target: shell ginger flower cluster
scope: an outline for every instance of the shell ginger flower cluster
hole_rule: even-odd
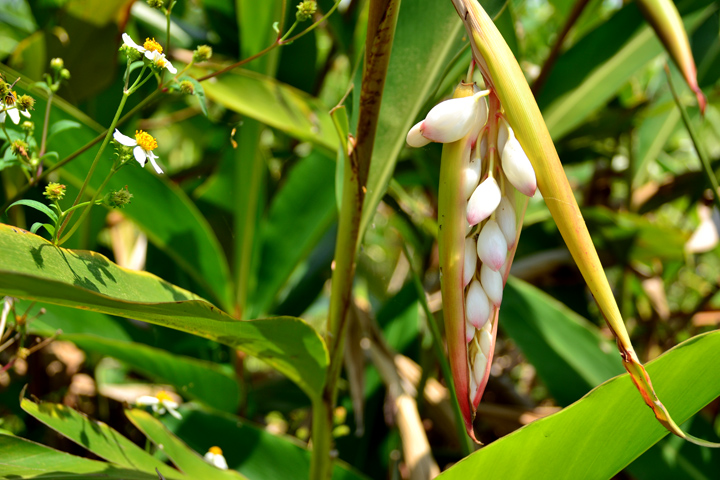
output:
[[[459,371],[464,378],[454,378],[460,395],[466,395],[461,402],[474,411],[483,393],[489,374],[497,330],[497,314],[502,300],[504,286],[517,242],[520,224],[518,215],[523,213],[525,203],[517,200],[533,196],[537,188],[535,172],[527,156],[507,121],[497,96],[491,91],[481,91],[473,84],[460,84],[455,93],[455,98],[442,102],[429,111],[425,119],[412,127],[407,136],[407,144],[419,148],[431,142],[444,143],[441,173],[439,216],[441,228],[440,241],[444,307],[451,361],[454,350],[465,364],[461,369],[452,369],[455,377]],[[453,337],[453,331],[458,332],[460,338]]]

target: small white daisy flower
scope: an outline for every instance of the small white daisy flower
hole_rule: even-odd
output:
[[[160,391],[154,396],[141,396],[136,401],[136,405],[141,406],[151,406],[153,411],[158,414],[162,415],[168,412],[174,417],[178,419],[183,418],[177,410],[179,403],[173,400],[171,396],[165,391]]]
[[[228,466],[226,460],[223,455],[222,450],[216,446],[212,446],[204,456],[205,460],[206,460],[213,465],[223,470],[227,470]]]
[[[123,134],[116,129],[113,135],[114,139],[119,143],[128,147],[134,147],[133,152],[135,159],[144,167],[148,159],[158,174],[162,174],[163,170],[159,166],[156,161],[158,157],[151,151],[158,147],[157,142],[149,133],[140,130],[136,131],[134,139]]]
[[[165,68],[173,74],[177,74],[177,71],[173,65],[168,61],[163,53],[163,47],[154,39],[146,38],[146,40],[142,46],[135,43],[127,33],[123,33],[122,37],[125,45],[134,49],[143,54],[151,62],[159,68]]]
[[[25,117],[30,118],[30,113],[26,110],[20,111],[17,107],[17,97],[15,92],[10,92],[5,98],[0,101],[0,123],[4,123],[7,115],[9,115],[14,124],[18,124],[20,120],[20,114],[24,115]]]

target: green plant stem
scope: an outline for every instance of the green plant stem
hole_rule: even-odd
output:
[[[313,401],[312,436],[313,441],[311,454],[310,479],[321,480],[325,480],[329,479],[332,473],[332,464],[330,460],[329,452],[331,447],[332,410],[328,408],[329,402],[318,399]]]
[[[43,129],[41,139],[41,145],[38,157],[42,158],[41,157],[45,154],[49,122],[49,118],[51,110],[51,106],[54,96],[54,92],[51,91],[48,96],[46,107],[45,114]]]
[[[720,199],[719,195],[720,187],[709,160],[698,138],[697,134],[685,109],[676,91],[672,81],[670,70],[666,63],[665,70],[669,87],[677,106],[680,111],[683,122],[691,138],[693,144],[702,166],[704,172],[713,192],[713,199],[717,208],[720,210]]]
[[[411,257],[406,243],[403,240],[402,245],[404,253],[409,263],[412,280],[415,287],[420,304],[426,316],[429,328],[431,332],[433,340],[433,346],[440,368],[451,398],[451,402],[455,416],[455,425],[457,432],[459,442],[464,456],[471,454],[474,450],[472,441],[465,431],[463,416],[459,406],[451,369],[444,348],[444,343],[435,317],[431,311],[427,301],[425,290],[419,277],[412,265]],[[421,397],[421,391],[417,395]]]
[[[12,142],[8,133],[6,129],[5,124],[3,121],[1,124],[0,122],[0,126],[2,126],[2,129],[6,137],[8,144],[11,144]],[[5,110],[2,111],[6,111],[6,108]]]
[[[113,120],[105,135],[104,140],[93,161],[85,179],[72,206],[74,206],[78,204],[88,186],[103,152],[108,144],[114,129],[117,124],[125,104],[129,95],[128,91],[124,91],[120,103]],[[66,217],[57,234],[59,239],[63,230],[71,218],[73,213],[72,211],[71,214]],[[87,214],[83,213],[83,219]],[[75,226],[72,231],[76,230]],[[60,241],[63,243],[64,239]]]

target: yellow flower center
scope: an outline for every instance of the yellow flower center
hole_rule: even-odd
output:
[[[144,48],[149,51],[158,51],[156,52],[161,53],[163,52],[163,48],[162,47],[159,43],[155,41],[155,39],[146,38],[146,40],[143,45]]]
[[[211,446],[208,451],[213,454],[218,455],[222,455],[223,453],[220,447],[215,446]]]
[[[135,134],[135,138],[138,144],[142,149],[146,151],[151,151],[158,147],[156,139],[146,132],[139,130]]]
[[[172,397],[165,391],[160,391],[154,396],[160,401],[173,401]]]
[[[167,63],[167,62],[164,58],[160,57],[159,57],[154,60],[155,65],[156,65],[161,68],[165,68]]]

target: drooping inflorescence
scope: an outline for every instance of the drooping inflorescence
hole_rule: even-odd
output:
[[[458,141],[461,158],[457,163],[461,169],[458,184],[449,187],[461,189],[466,208],[461,212],[444,212],[445,216],[464,218],[465,230],[464,248],[459,252],[462,268],[462,283],[453,288],[463,289],[463,318],[446,318],[446,322],[462,322],[465,340],[465,360],[467,364],[466,394],[473,409],[477,406],[487,381],[495,342],[497,315],[502,299],[504,285],[518,237],[519,224],[516,197],[517,192],[529,197],[535,194],[537,183],[533,167],[506,119],[498,98],[492,90],[482,91],[474,84],[472,93],[442,102],[430,110],[426,118],[411,128],[407,136],[408,146],[421,147],[433,141],[448,144]],[[444,255],[454,259],[458,252],[448,252]],[[453,278],[443,278],[443,282],[453,282]],[[470,86],[461,84],[461,88],[467,90]],[[454,221],[444,217],[443,222]]]

